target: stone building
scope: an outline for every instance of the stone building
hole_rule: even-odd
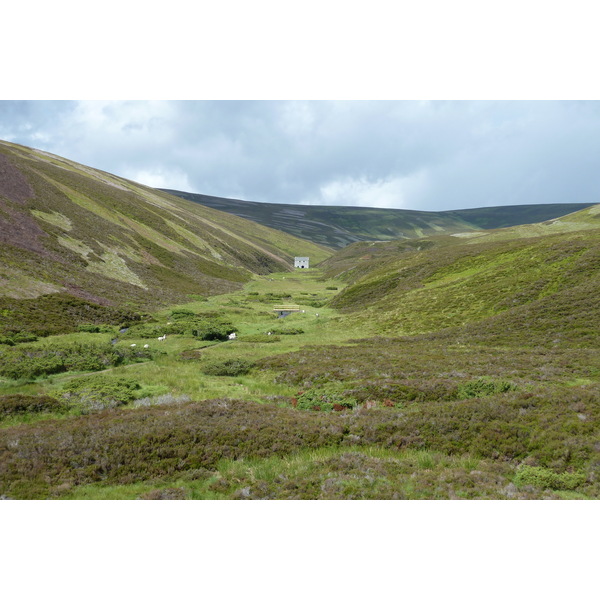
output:
[[[309,267],[309,257],[295,257],[294,260],[294,266],[295,268],[308,269]]]

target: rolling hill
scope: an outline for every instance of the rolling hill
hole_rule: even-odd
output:
[[[330,250],[255,223],[199,205],[45,152],[6,142],[0,142],[0,298],[31,299],[49,295],[64,295],[107,306],[150,307],[189,300],[190,295],[208,296],[237,289],[254,275],[293,269],[293,255],[310,256],[314,265],[331,254]]]
[[[350,284],[332,301],[332,305],[365,321],[375,323],[380,332],[395,335],[443,334],[457,340],[481,341],[527,345],[568,345],[583,346],[600,343],[600,309],[595,300],[600,292],[600,206],[593,207],[541,224],[525,225],[485,232],[475,232],[410,241],[380,242],[362,242],[348,247],[322,264],[328,276],[337,276]]]
[[[331,206],[316,206],[264,203],[230,199],[165,189],[169,193],[215,209],[236,215],[322,245],[337,249],[358,241],[377,240],[408,239],[484,229],[493,229],[550,220],[593,205],[589,203],[567,204],[551,204],[507,206],[433,212],[397,209]]]

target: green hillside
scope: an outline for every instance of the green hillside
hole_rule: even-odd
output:
[[[323,264],[329,275],[336,275],[351,284],[331,302],[336,308],[361,315],[359,319],[376,323],[377,331],[399,335],[412,335],[452,330],[446,334],[457,338],[505,340],[518,338],[524,344],[556,343],[582,345],[600,342],[597,324],[600,320],[600,311],[595,300],[600,290],[600,223],[598,207],[593,207],[548,223],[473,234],[446,236],[411,242],[363,243],[350,246]]]
[[[148,308],[188,300],[191,294],[205,296],[232,291],[258,274],[293,269],[293,255],[310,256],[314,265],[332,254],[330,250],[248,221],[167,194],[44,152],[0,141],[0,298],[31,300],[48,294],[74,297],[102,305]]]
[[[202,205],[233,214],[325,246],[338,249],[358,241],[373,240],[413,239],[436,235],[513,226],[528,223],[536,223],[556,218],[593,205],[589,203],[508,206],[434,212],[398,209],[280,204],[254,202],[222,198],[173,190],[162,190]]]

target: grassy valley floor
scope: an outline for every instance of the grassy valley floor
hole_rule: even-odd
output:
[[[600,352],[595,348],[525,347],[508,343],[493,346],[440,336],[403,337],[401,330],[382,331],[376,319],[343,314],[327,304],[346,285],[314,269],[255,277],[242,290],[165,309],[127,327],[113,325],[80,327],[80,331],[0,348],[0,495],[10,498],[95,499],[577,499],[600,498]],[[299,311],[278,319],[274,307],[295,304]]]

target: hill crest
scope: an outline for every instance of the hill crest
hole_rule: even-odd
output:
[[[170,194],[274,228],[313,242],[339,250],[352,243],[362,241],[385,241],[397,239],[411,239],[439,235],[499,228],[546,221],[592,206],[594,203],[525,205],[519,205],[443,211],[423,211],[400,209],[336,206],[324,206],[262,203],[243,200],[223,198],[168,189],[162,189]]]

